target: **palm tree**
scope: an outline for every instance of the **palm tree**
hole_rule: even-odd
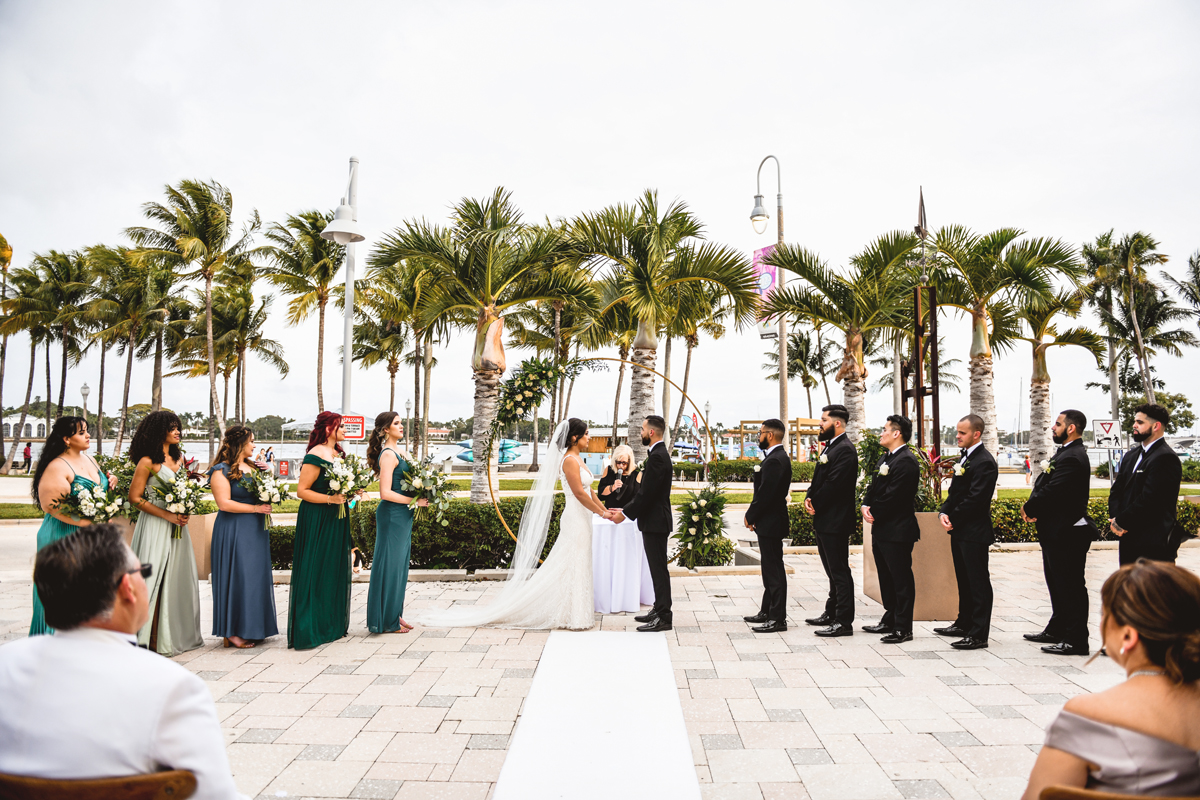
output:
[[[993,344],[1001,344],[999,316],[1014,319],[1014,310],[1038,302],[1049,302],[1053,297],[1053,280],[1058,274],[1077,284],[1081,269],[1074,248],[1060,241],[1043,238],[1018,241],[1025,232],[1014,228],[1002,228],[980,236],[962,226],[948,226],[938,231],[935,237],[936,261],[939,266],[935,279],[940,304],[958,309],[971,317],[972,337],[969,366],[970,384],[970,410],[984,420],[983,444],[993,454],[999,449],[993,381]]]
[[[214,308],[218,310],[220,317],[230,321],[229,344],[236,360],[235,405],[237,418],[245,425],[250,418],[247,408],[248,397],[246,389],[247,373],[247,356],[252,353],[261,361],[275,369],[282,377],[286,377],[290,368],[284,357],[284,349],[281,343],[266,336],[264,331],[274,297],[270,296],[261,297],[256,306],[251,281],[241,281],[217,288],[214,294]]]
[[[905,263],[917,240],[911,233],[893,232],[878,238],[850,260],[851,269],[845,277],[834,272],[814,253],[795,245],[779,244],[767,258],[767,263],[786,269],[800,276],[808,285],[797,284],[773,291],[763,309],[763,316],[789,315],[811,324],[819,323],[841,330],[845,336],[843,356],[834,380],[843,383],[844,401],[850,416],[846,434],[857,444],[866,423],[865,400],[867,369],[864,359],[864,337],[874,332],[906,325],[909,282]]]
[[[1031,344],[1033,363],[1030,387],[1030,446],[1029,457],[1035,479],[1041,472],[1040,461],[1049,458],[1052,451],[1050,393],[1050,376],[1048,372],[1046,354],[1050,347],[1071,345],[1085,348],[1096,358],[1097,368],[1101,367],[1104,347],[1101,337],[1086,328],[1075,327],[1059,332],[1054,323],[1055,317],[1062,313],[1074,318],[1079,312],[1084,298],[1080,293],[1068,294],[1059,293],[1051,302],[1027,306],[1018,312],[1018,316],[1028,326],[1030,335],[1020,337]]]
[[[618,350],[619,366],[613,405],[611,443],[615,447],[618,439],[619,409],[626,366],[637,330],[637,321],[628,304],[617,302],[622,290],[615,274],[596,283],[599,294],[599,308],[604,311],[597,311],[589,316],[587,324],[579,334],[586,348],[594,350],[615,345]]]
[[[1124,297],[1118,297],[1115,313],[1101,312],[1101,321],[1108,329],[1115,343],[1118,361],[1128,354],[1138,363],[1138,375],[1143,386],[1150,372],[1150,360],[1161,353],[1179,357],[1183,357],[1183,347],[1200,347],[1200,338],[1188,328],[1170,328],[1177,323],[1195,323],[1198,313],[1182,307],[1167,293],[1150,283],[1143,283],[1136,288],[1133,296],[1137,306],[1136,311],[1130,308]],[[1134,335],[1135,318],[1141,331],[1142,343],[1140,349]],[[1139,348],[1144,355],[1146,369],[1138,360]],[[1154,387],[1161,384],[1157,381],[1153,381]]]
[[[1092,306],[1103,316],[1103,311],[1111,315],[1115,312],[1115,299],[1117,292],[1117,280],[1112,265],[1112,243],[1114,231],[1110,230],[1096,237],[1094,242],[1084,244],[1081,250],[1082,259],[1087,279],[1086,288],[1088,304]],[[1105,337],[1108,357],[1108,370],[1111,419],[1120,419],[1119,407],[1120,395],[1116,349],[1116,340],[1109,330],[1109,335]]]
[[[638,433],[645,418],[654,412],[654,374],[638,367],[655,368],[659,336],[671,321],[671,309],[680,292],[690,290],[691,285],[712,287],[725,295],[736,326],[753,321],[758,297],[749,263],[743,254],[731,248],[707,242],[698,244],[705,232],[701,221],[679,200],[661,208],[656,191],[646,190],[634,205],[618,205],[577,218],[570,227],[572,242],[599,267],[608,267],[615,291],[598,312],[602,317],[611,305],[627,305],[638,326],[632,346],[632,360],[637,366],[632,369],[628,437],[636,461],[646,454]]]
[[[412,220],[385,237],[371,257],[373,264],[393,264],[406,259],[417,259],[430,274],[427,299],[420,305],[423,331],[439,322],[458,321],[467,313],[475,317],[475,339],[471,363],[475,384],[473,429],[474,457],[471,502],[487,503],[489,472],[495,469],[494,451],[485,449],[498,400],[500,377],[507,365],[502,340],[506,312],[537,301],[552,301],[572,293],[587,294],[593,290],[581,273],[552,269],[570,252],[559,231],[525,225],[508,192],[498,187],[487,200],[463,199],[454,208],[451,224],[447,227]]]
[[[1186,275],[1184,280],[1178,280],[1163,270],[1160,274],[1162,278],[1179,292],[1183,301],[1195,311],[1200,312],[1200,249],[1188,257]],[[0,374],[2,374],[2,367],[0,367]]]
[[[273,270],[264,273],[268,280],[281,288],[284,294],[295,298],[288,304],[288,323],[296,326],[309,317],[315,308],[318,314],[317,377],[317,402],[319,411],[325,411],[323,396],[323,366],[326,308],[331,297],[336,277],[345,259],[345,246],[323,239],[320,234],[333,218],[333,213],[311,210],[295,215],[290,215],[284,224],[273,224],[264,236],[271,244],[261,249],[273,263]]]
[[[837,369],[839,363],[832,355],[835,345],[831,342],[823,342],[819,348],[813,335],[797,326],[788,332],[788,381],[799,379],[806,390],[806,395],[809,418],[814,418],[814,411],[811,398],[811,389],[816,388],[824,375]],[[761,367],[767,372],[766,379],[772,381],[779,381],[779,353],[777,348],[764,352],[764,356],[767,360]]]
[[[674,432],[673,440],[678,438],[689,386],[694,351],[700,341],[699,333],[705,332],[715,340],[723,338],[725,330],[722,320],[729,310],[721,304],[722,298],[718,291],[709,288],[707,291],[692,292],[691,302],[682,310],[676,320],[683,326],[683,337],[686,348],[685,370],[681,388],[681,396],[674,422],[670,430]]]
[[[179,321],[190,319],[193,306],[176,292],[179,276],[170,264],[163,264],[161,259],[143,258],[148,288],[147,300],[152,311],[142,332],[136,356],[139,360],[153,357],[151,396],[151,411],[161,410],[163,406],[162,394],[164,356],[170,358],[179,339],[173,328]]]
[[[30,264],[22,273],[22,287],[6,305],[9,315],[15,318],[15,330],[36,330],[40,341],[44,346],[47,387],[45,414],[48,426],[54,417],[50,352],[52,341],[56,338],[62,338],[59,316],[59,303],[65,282],[60,279],[60,267],[70,272],[70,267],[59,263],[70,260],[67,255],[51,250],[47,255],[35,254]],[[70,344],[64,343],[64,362],[70,350]]]
[[[0,331],[5,337],[23,332],[30,336],[30,364],[26,395],[15,435],[3,468],[5,474],[9,473],[25,423],[29,408],[36,367],[37,346],[45,341],[48,350],[52,334],[50,324],[52,316],[41,312],[38,307],[42,301],[41,294],[41,278],[32,267],[21,267],[11,273],[11,295],[6,295],[3,300],[4,317],[0,324]]]
[[[141,227],[128,228],[126,233],[138,247],[138,258],[156,260],[177,270],[184,279],[201,278],[204,282],[206,341],[206,356],[210,386],[209,391],[218,436],[223,437],[225,425],[222,406],[217,394],[216,375],[216,358],[213,339],[213,313],[212,298],[213,282],[224,269],[243,266],[251,257],[252,236],[261,224],[257,212],[253,211],[239,238],[233,238],[233,194],[225,187],[214,181],[183,180],[178,187],[165,186],[167,204],[150,202],[143,205],[144,216],[161,228]]]
[[[961,393],[961,379],[955,371],[962,363],[961,359],[949,357],[949,352],[945,345],[945,338],[940,336],[938,344],[938,384],[941,391]],[[884,373],[876,383],[873,390],[880,391],[893,388],[895,379],[892,370]],[[881,356],[870,358],[869,363],[881,367],[891,367],[893,362],[892,358]],[[932,375],[932,362],[926,358],[925,363],[926,371],[925,382],[930,382]],[[912,335],[906,335],[906,352],[912,352]]]
[[[3,275],[0,279],[0,303],[7,298],[7,286],[12,257],[12,248],[3,235],[0,233],[0,271]],[[4,409],[2,397],[6,359],[8,335],[3,335],[0,339],[0,410]],[[2,427],[0,427],[0,456],[4,451],[4,437]]]
[[[395,411],[395,399],[396,377],[401,365],[401,361],[406,352],[408,332],[403,325],[366,312],[369,307],[364,302],[356,315],[358,319],[355,326],[352,359],[366,368],[380,364],[385,364],[389,375],[390,385],[388,411]]]

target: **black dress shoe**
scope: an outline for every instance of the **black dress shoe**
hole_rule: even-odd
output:
[[[955,625],[945,627],[935,628],[934,627],[933,632],[938,635],[952,637],[967,637],[967,631]]]
[[[959,640],[951,643],[951,647],[960,650],[970,650],[988,648],[988,640],[979,639],[967,636]]]
[[[1090,654],[1089,646],[1083,645],[1073,645],[1063,642],[1043,646],[1040,649],[1044,652],[1057,655],[1077,655],[1086,656]]]
[[[876,634],[889,634],[894,632],[894,628],[892,626],[882,623],[872,625],[864,625],[861,629],[866,632]]]
[[[766,622],[770,619],[767,614],[763,612],[760,612],[751,616],[743,616],[744,622],[757,624]]]
[[[648,623],[652,622],[658,618],[658,613],[653,610],[647,614],[635,616],[634,621],[641,623]]]
[[[650,632],[667,631],[672,630],[672,626],[671,621],[656,618],[649,622],[636,628],[638,632]]]
[[[1026,640],[1037,643],[1050,644],[1055,644],[1061,641],[1059,637],[1053,636],[1043,632],[1028,634],[1023,634],[1023,638]]]
[[[827,626],[835,622],[835,618],[826,613],[817,617],[805,619],[806,624],[816,626]]]
[[[889,644],[897,644],[914,640],[911,632],[903,633],[905,632],[894,631],[880,638],[880,643]]]
[[[783,632],[787,630],[787,623],[782,621],[769,620],[763,624],[751,627],[751,631],[755,633],[770,633]]]
[[[814,632],[816,636],[825,637],[830,637],[851,636],[854,632],[852,626],[836,622],[825,628],[820,629]]]

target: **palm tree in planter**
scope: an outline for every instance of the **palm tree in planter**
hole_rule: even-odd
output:
[[[893,232],[879,237],[862,252],[850,259],[850,271],[844,276],[832,270],[814,253],[795,245],[779,244],[767,258],[767,263],[788,270],[804,280],[773,292],[762,309],[765,316],[785,315],[811,324],[818,323],[840,330],[845,336],[843,355],[835,380],[843,383],[844,402],[849,413],[847,435],[856,445],[866,424],[865,400],[867,369],[864,359],[864,338],[874,332],[905,327],[911,324],[909,281],[905,262],[918,241],[911,233]]]
[[[1046,356],[1050,347],[1071,345],[1086,348],[1096,359],[1097,367],[1101,369],[1105,343],[1099,335],[1083,327],[1073,327],[1059,332],[1054,322],[1057,315],[1078,316],[1084,297],[1078,293],[1056,295],[1050,303],[1040,303],[1023,308],[1016,315],[1028,326],[1029,335],[1020,337],[1032,346],[1033,364],[1030,387],[1030,424],[1029,457],[1035,479],[1041,472],[1041,462],[1049,458],[1053,451],[1051,428],[1053,410],[1050,406],[1050,379]]]
[[[1000,324],[992,316],[1039,303],[1050,303],[1054,296],[1053,280],[1061,275],[1077,286],[1082,270],[1074,248],[1058,240],[1043,238],[1019,241],[1025,232],[1014,228],[1001,228],[981,236],[962,226],[948,226],[938,231],[935,237],[935,278],[939,304],[955,308],[970,316],[972,321],[972,338],[969,363],[971,412],[981,417],[986,425],[982,443],[993,454],[998,448],[995,400],[993,388],[993,336]]]
[[[757,294],[749,262],[744,254],[723,245],[701,241],[705,230],[699,219],[680,200],[661,207],[656,192],[647,189],[634,205],[618,205],[577,218],[570,226],[571,239],[598,269],[607,267],[616,289],[608,303],[598,307],[602,317],[612,304],[627,305],[637,322],[637,332],[631,347],[633,363],[655,369],[659,335],[671,321],[671,310],[680,291],[691,285],[714,287],[726,296],[736,326],[752,322],[757,310]],[[637,433],[644,419],[654,412],[654,373],[636,367],[632,369],[628,438],[636,461],[644,457],[646,451]]]
[[[552,268],[571,254],[569,244],[558,230],[526,225],[507,191],[498,187],[488,199],[464,199],[455,205],[450,226],[433,225],[425,221],[412,221],[383,238],[371,256],[381,263],[392,263],[417,258],[432,275],[421,310],[422,329],[428,329],[440,321],[459,320],[466,312],[475,317],[475,338],[471,364],[475,385],[473,428],[474,455],[471,503],[489,503],[488,478],[495,469],[495,453],[484,449],[496,411],[501,376],[506,367],[503,339],[504,313],[537,301],[551,301],[569,295],[585,296],[593,290],[583,273]]]

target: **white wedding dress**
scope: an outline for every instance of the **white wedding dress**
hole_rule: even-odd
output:
[[[538,485],[526,504],[511,576],[495,599],[472,606],[458,606],[440,610],[420,610],[409,617],[427,627],[493,627],[540,630],[558,629],[591,630],[595,624],[592,559],[592,522],[594,514],[575,497],[569,487],[563,470],[566,464],[559,448],[556,469],[538,477]],[[554,494],[553,477],[560,477],[565,499],[557,540],[541,566],[535,566],[545,541]],[[590,486],[594,476],[584,467],[579,467],[583,485]],[[560,444],[563,437],[557,435],[551,440]]]

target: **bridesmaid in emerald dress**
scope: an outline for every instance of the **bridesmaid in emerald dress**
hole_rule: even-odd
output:
[[[346,636],[349,625],[351,582],[351,541],[349,508],[340,519],[337,511],[350,499],[341,494],[331,494],[329,467],[344,454],[339,444],[345,437],[342,415],[327,411],[321,413],[316,419],[299,477],[297,494],[301,501],[296,523],[288,615],[288,647],[301,650],[314,648]]]
[[[107,491],[108,479],[87,452],[90,447],[90,438],[86,421],[83,417],[67,416],[56,420],[41,452],[32,482],[32,498],[45,514],[37,535],[37,550],[76,531],[79,527],[90,524],[89,520],[66,516],[53,506],[65,497],[101,484]],[[54,632],[45,622],[42,604],[34,586],[33,595],[33,612],[29,635],[50,634]]]
[[[376,511],[376,537],[371,567],[367,606],[367,628],[372,633],[406,633],[413,628],[402,617],[411,551],[411,538],[413,521],[412,498],[401,490],[403,479],[411,470],[411,459],[398,448],[404,433],[402,421],[397,412],[389,411],[377,416],[367,452],[367,462],[380,478],[380,502]],[[422,498],[417,505],[424,507],[429,503]]]
[[[153,572],[147,583],[152,617],[138,633],[138,643],[169,657],[202,646],[198,574],[193,547],[188,530],[188,516],[168,512],[159,493],[174,481],[179,470],[187,470],[179,444],[182,426],[178,417],[170,411],[156,411],[147,415],[138,426],[131,440],[128,457],[135,465],[129,496],[131,504],[140,511],[135,527],[131,546],[141,563],[153,564]]]

